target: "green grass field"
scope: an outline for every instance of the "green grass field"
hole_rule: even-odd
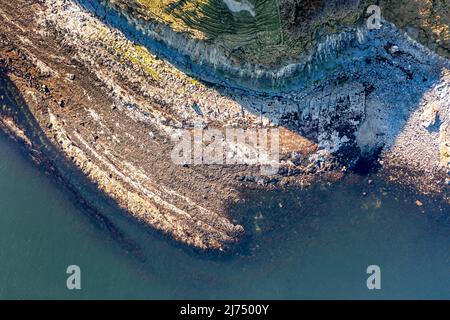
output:
[[[236,64],[248,62],[273,67],[284,65],[289,61],[297,60],[302,54],[312,52],[317,42],[322,41],[324,35],[338,33],[350,26],[364,25],[365,10],[373,1],[363,0],[349,11],[350,1],[343,1],[311,0],[141,0],[108,0],[120,5],[121,9],[142,17],[170,25],[175,31],[188,33],[192,38],[200,39],[210,43],[217,44],[219,49]],[[445,0],[432,1],[428,0],[380,0],[383,16],[404,29],[413,28],[418,35],[414,38],[438,52],[448,56],[449,48],[449,2]]]

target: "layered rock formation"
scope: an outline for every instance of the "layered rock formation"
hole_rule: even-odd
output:
[[[234,79],[238,84],[244,82],[244,87],[254,85],[260,89],[266,89],[278,81],[277,90],[292,77],[306,77],[310,74],[305,70],[334,58],[334,54],[347,46],[350,41],[358,37],[371,13],[365,10],[374,2],[357,0],[335,1],[273,0],[234,2],[239,4],[244,3],[244,9],[229,9],[231,5],[222,0],[195,0],[189,1],[167,0],[150,1],[136,0],[131,1],[109,0],[102,3],[127,18],[134,27],[140,28],[151,37],[162,41],[182,54],[189,56],[196,63],[206,64]],[[449,57],[449,5],[447,1],[414,1],[406,3],[408,1],[379,1],[382,16],[410,34],[414,38],[440,54]],[[96,7],[91,1],[80,1]]]
[[[181,242],[200,249],[226,250],[236,245],[245,235],[244,228],[231,218],[229,208],[242,202],[245,188],[283,189],[288,185],[306,187],[318,179],[337,180],[348,170],[363,171],[381,166],[381,172],[390,178],[448,200],[449,141],[450,87],[449,61],[415,42],[386,20],[380,30],[368,30],[365,23],[367,3],[362,1],[312,1],[164,0],[144,1],[48,0],[44,1],[18,0],[13,4],[5,0],[0,0],[0,20],[4,27],[0,35],[0,58],[2,73],[15,87],[17,104],[28,110],[26,115],[2,109],[1,127],[36,152],[34,158],[51,158],[43,145],[50,145],[131,216]],[[258,165],[179,165],[170,158],[176,143],[172,138],[175,129],[195,130],[199,128],[278,129],[280,138],[279,171],[269,176],[262,174]],[[440,53],[446,47],[445,18],[420,25],[434,36],[423,42]],[[444,0],[439,7],[433,1],[431,17],[436,17],[449,8]],[[47,159],[63,176],[65,172],[57,160]],[[385,8],[395,8],[401,1],[384,1]],[[68,184],[83,191],[66,173]],[[236,142],[238,147],[244,149],[249,146]]]

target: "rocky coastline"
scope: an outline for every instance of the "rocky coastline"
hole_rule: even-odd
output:
[[[210,83],[188,75],[151,52],[143,44],[129,40],[124,32],[112,27],[74,1],[55,0],[41,1],[18,0],[20,6],[1,0],[0,19],[5,28],[0,34],[0,73],[15,85],[32,118],[22,122],[7,112],[1,112],[1,129],[22,141],[36,158],[53,160],[34,134],[39,129],[48,141],[99,190],[107,195],[134,218],[184,244],[202,250],[226,251],[239,243],[245,233],[243,226],[232,220],[226,208],[242,201],[242,189],[281,189],[288,186],[306,187],[318,180],[337,181],[349,171],[377,170],[387,179],[416,188],[424,194],[436,194],[449,203],[450,165],[450,62],[413,41],[388,22],[382,30],[375,32],[363,31],[346,46],[345,53],[335,58],[333,67],[325,63],[315,71],[310,81],[281,94],[227,86],[225,82]],[[280,168],[273,176],[262,176],[258,166],[177,165],[169,158],[174,146],[171,136],[174,129],[199,128],[275,128],[280,130]]]

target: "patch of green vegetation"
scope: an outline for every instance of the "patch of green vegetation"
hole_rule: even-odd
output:
[[[157,60],[156,57],[149,52],[146,47],[123,40],[119,40],[112,35],[106,28],[99,28],[95,34],[95,38],[111,49],[124,61],[128,61],[138,66],[147,74],[151,76],[151,78],[157,81],[160,80],[159,72],[174,74],[173,75],[187,84],[197,87],[205,87],[205,85],[196,79],[186,75],[169,64],[161,60]]]
[[[201,82],[194,78],[188,77],[187,79],[189,83],[195,86],[200,87],[205,87],[204,84],[201,83]]]
[[[280,44],[282,40],[280,19],[278,13],[277,2],[274,0],[250,0],[247,2],[254,13],[254,15],[249,11],[244,10],[237,12],[232,12],[227,5],[224,0],[194,1],[182,0],[178,2],[189,3],[189,6],[176,6],[167,9],[167,12],[183,21],[188,26],[202,32],[209,40],[218,40],[231,46],[240,46],[253,45],[264,46]],[[193,2],[198,3],[192,8]]]
[[[175,29],[187,31],[201,35],[210,40],[214,40],[218,39],[235,44],[244,45],[255,42],[261,45],[268,45],[279,44],[282,40],[281,24],[277,0],[135,0],[142,14],[147,14],[160,20],[170,24]],[[245,4],[244,9],[233,12],[226,3]],[[129,5],[133,7],[132,2],[134,1],[129,1]]]
[[[99,34],[98,39],[106,45],[114,50],[122,59],[133,63],[138,66],[147,74],[151,76],[154,80],[158,80],[159,77],[157,71],[152,67],[155,63],[155,57],[149,53],[149,51],[143,46],[131,43],[125,42],[119,42],[117,41],[106,33],[106,30],[99,30]]]

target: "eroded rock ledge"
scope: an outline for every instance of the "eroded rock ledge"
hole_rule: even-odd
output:
[[[334,1],[275,0],[247,1],[247,9],[231,11],[224,0],[207,1],[203,0],[180,1],[176,0],[100,0],[77,0],[82,6],[94,12],[138,41],[145,42],[184,70],[201,76],[208,81],[257,90],[281,90],[294,84],[299,85],[322,78],[323,74],[317,71],[317,66],[331,62],[334,69],[340,69],[336,56],[344,53],[349,46],[365,37],[367,20],[370,15],[365,10],[375,2],[355,0]],[[376,2],[381,8],[382,17],[394,23],[413,38],[445,57],[450,57],[450,35],[449,26],[450,6],[447,1],[435,2],[418,0],[412,1],[387,0]],[[162,43],[166,48],[157,43],[148,43],[149,39]],[[204,65],[202,69],[195,68],[197,64]]]
[[[236,221],[232,221],[227,210],[231,204],[241,203],[243,188],[282,188],[289,185],[306,186],[319,178],[334,180],[356,166],[359,160],[375,156],[391,179],[414,185],[424,192],[433,192],[448,198],[450,89],[449,62],[409,39],[390,23],[377,32],[362,31],[342,55],[336,57],[333,63],[323,65],[316,81],[304,87],[281,93],[256,92],[225,86],[205,84],[187,75],[165,60],[158,58],[143,45],[129,40],[122,31],[109,26],[75,2],[68,0],[27,1],[18,0],[13,4],[5,0],[0,0],[0,20],[5,29],[0,33],[0,53],[2,74],[14,83],[46,138],[105,193],[134,217],[188,245],[201,249],[225,250],[237,244],[246,231]],[[174,146],[171,137],[173,128],[199,128],[280,128],[281,159],[279,172],[271,177],[262,176],[258,166],[178,166],[169,158]],[[2,125],[33,148],[39,148],[39,142],[3,111]]]

